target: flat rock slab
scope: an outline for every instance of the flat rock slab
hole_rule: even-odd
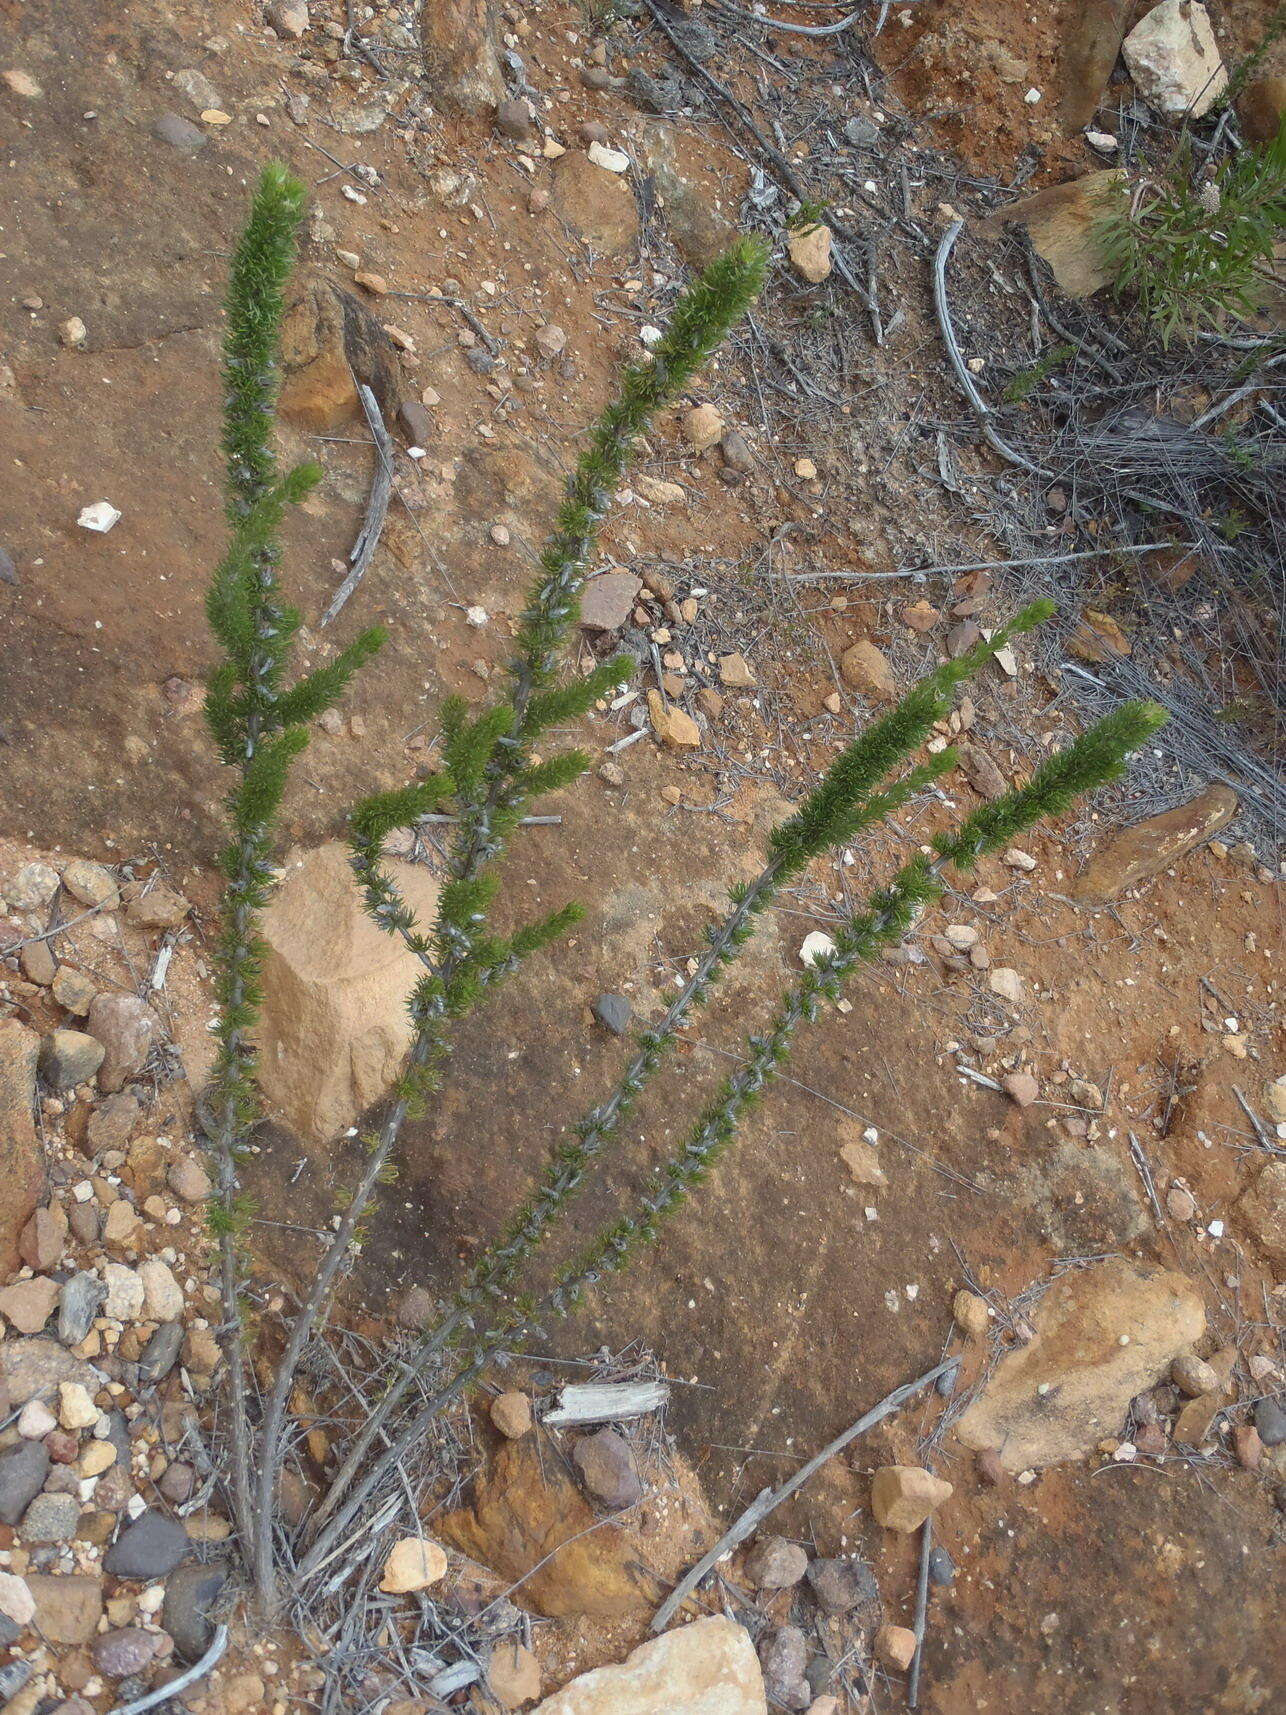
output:
[[[570,153],[560,162],[554,178],[553,210],[590,249],[605,257],[620,255],[636,241],[640,228],[638,208],[627,180],[597,166],[585,153]]]
[[[1037,254],[1049,265],[1061,290],[1071,297],[1086,297],[1110,282],[1112,274],[1096,232],[1108,192],[1124,178],[1117,169],[1105,169],[1047,188],[997,211],[979,224],[979,233],[984,236],[997,234],[1004,223],[1025,225]]]
[[[1227,786],[1215,785],[1186,804],[1146,819],[1116,834],[1091,856],[1071,887],[1071,897],[1083,904],[1106,904],[1170,866],[1225,827],[1238,812],[1238,796]]]
[[[640,1646],[623,1663],[583,1674],[539,1705],[534,1715],[680,1715],[766,1715],[767,1704],[759,1662],[747,1631],[732,1620],[713,1616],[684,1626]]]
[[[1007,1355],[956,1424],[955,1434],[971,1450],[994,1449],[1006,1471],[1034,1469],[1084,1456],[1102,1437],[1120,1433],[1131,1399],[1166,1377],[1174,1357],[1192,1348],[1205,1329],[1205,1314],[1200,1294],[1183,1275],[1113,1257],[1064,1273],[1052,1284],[1032,1316],[1035,1339]]]
[[[642,581],[632,574],[624,572],[609,572],[588,580],[582,590],[580,600],[580,623],[588,630],[610,632],[620,629],[629,620],[635,602],[642,588]]]
[[[35,1603],[35,1624],[43,1637],[51,1643],[78,1646],[88,1644],[95,1635],[103,1612],[103,1583],[100,1577],[80,1574],[65,1575],[28,1573],[25,1580]]]

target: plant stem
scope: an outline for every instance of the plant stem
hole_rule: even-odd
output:
[[[734,959],[756,916],[769,906],[782,884],[818,852],[845,841],[893,811],[947,767],[947,758],[913,771],[883,794],[873,790],[892,768],[927,737],[934,720],[946,712],[948,692],[982,666],[1008,640],[1047,616],[1039,603],[1027,609],[957,661],[914,687],[889,713],[869,727],[842,752],[800,811],[777,830],[768,863],[742,892],[712,936],[696,968],[658,1024],[641,1034],[639,1046],[612,1094],[575,1127],[579,1141],[561,1148],[538,1187],[511,1222],[504,1240],[484,1252],[441,1323],[419,1341],[353,1441],[311,1522],[315,1534],[344,1495],[368,1450],[429,1362],[446,1348],[487,1299],[495,1299],[548,1234],[559,1212],[584,1181],[589,1168],[611,1142],[696,1004],[703,1003],[719,969]]]

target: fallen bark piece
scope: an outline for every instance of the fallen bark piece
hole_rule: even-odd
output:
[[[663,1407],[669,1399],[669,1387],[663,1380],[593,1384],[569,1384],[562,1388],[558,1404],[543,1415],[542,1421],[548,1425],[570,1425],[594,1422],[616,1422],[648,1414]]]

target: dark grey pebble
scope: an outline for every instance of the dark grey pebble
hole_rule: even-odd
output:
[[[133,1626],[103,1633],[94,1640],[90,1652],[96,1667],[109,1678],[118,1680],[139,1674],[154,1661],[157,1635]]]
[[[953,1581],[956,1570],[953,1559],[945,1549],[935,1545],[929,1552],[929,1575],[931,1582],[940,1587],[949,1586]]]
[[[6,1664],[0,1671],[0,1699],[4,1699],[6,1703],[15,1696],[25,1685],[31,1674],[31,1665],[19,1660]]]
[[[102,1562],[104,1571],[115,1577],[145,1580],[164,1578],[176,1568],[186,1555],[190,1546],[189,1539],[181,1524],[155,1509],[149,1509],[123,1531],[104,1556]]]
[[[879,141],[881,135],[879,127],[867,117],[858,115],[849,119],[844,126],[844,134],[847,142],[854,147],[871,147]]]
[[[159,1326],[151,1336],[138,1362],[139,1381],[145,1384],[154,1384],[168,1376],[178,1358],[184,1336],[183,1324],[176,1320]]]
[[[592,1003],[592,1011],[597,1021],[613,1034],[619,1036],[624,1035],[629,1026],[632,1009],[629,1001],[621,995],[606,993],[598,996]]]
[[[213,1611],[229,1575],[229,1567],[223,1562],[207,1563],[189,1562],[178,1567],[166,1581],[161,1623],[164,1630],[173,1640],[177,1654],[186,1661],[196,1661],[206,1652],[213,1634]]]
[[[0,1522],[15,1527],[29,1505],[42,1489],[50,1464],[49,1454],[41,1442],[28,1440],[22,1442],[16,1449],[0,1458]]]
[[[204,147],[208,139],[205,133],[196,125],[178,114],[168,112],[161,115],[153,124],[153,136],[177,149],[193,153]]]
[[[86,1338],[99,1307],[106,1297],[106,1288],[96,1275],[88,1272],[77,1272],[63,1286],[60,1294],[57,1330],[59,1340],[66,1346],[76,1346]]]
[[[1263,1444],[1272,1448],[1286,1442],[1286,1409],[1278,1399],[1266,1396],[1257,1402],[1254,1413],[1255,1427]]]

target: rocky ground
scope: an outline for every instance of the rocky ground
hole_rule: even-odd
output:
[[[460,1031],[447,1098],[405,1137],[400,1179],[340,1307],[338,1357],[395,1350],[504,1218],[565,1127],[619,1072],[622,1033],[673,994],[726,887],[852,729],[921,669],[1000,621],[1027,583],[958,567],[1011,557],[990,503],[996,471],[951,393],[928,292],[931,248],[957,213],[980,224],[1012,181],[1036,189],[1103,164],[1106,148],[1067,128],[1074,24],[1121,8],[905,7],[857,44],[773,33],[711,57],[734,8],[664,12],[689,57],[729,78],[789,163],[846,173],[832,238],[787,232],[768,157],[722,127],[689,62],[632,7],[509,6],[480,58],[473,0],[434,7],[422,76],[412,6],[131,4],[1,3],[0,106],[12,208],[0,263],[0,430],[15,477],[0,495],[0,1319],[0,1692],[13,1715],[103,1715],[188,1671],[226,1615],[232,1643],[218,1667],[167,1700],[171,1715],[314,1709],[590,1712],[843,1715],[905,1702],[925,1520],[933,1523],[921,1709],[1260,1711],[1286,1692],[1280,1563],[1286,1481],[1286,1139],[1279,854],[1235,791],[1160,755],[1169,809],[1121,833],[1116,797],[987,864],[821,1020],[696,1210],[533,1360],[488,1378],[416,1525],[380,1540],[371,1652],[336,1676],[330,1620],[260,1638],[239,1619],[221,1471],[219,1308],[202,1208],[210,1190],[195,1100],[208,1071],[221,780],[199,722],[204,583],[220,543],[217,364],[224,260],[260,162],[283,157],[315,188],[288,334],[283,451],[322,458],[327,480],[291,526],[288,566],[314,662],[378,617],[391,645],[314,737],[289,797],[262,1041],[269,1115],[252,1170],[263,1361],[351,1168],[345,1135],[397,1066],[408,971],[361,915],[335,840],[351,797],[425,766],[439,698],[479,695],[500,663],[562,475],[621,358],[641,355],[681,281],[745,217],[777,224],[773,280],[755,323],[651,437],[609,524],[585,604],[581,660],[622,642],[641,664],[627,694],[584,724],[596,771],[525,835],[509,866],[522,906],[584,899],[587,920]],[[1142,610],[1117,580],[1113,605],[1064,614],[1055,653],[1026,641],[980,680],[933,746],[962,741],[949,792],[807,878],[765,927],[640,1118],[627,1158],[574,1216],[569,1245],[592,1230],[761,1020],[800,953],[948,815],[1020,781],[1078,720],[1057,663],[1128,647]],[[680,1575],[752,1498],[945,1353],[949,1375],[830,1461],[717,1569],[675,1628],[647,1642],[647,1621]],[[968,261],[970,370],[1021,368],[1028,315],[1004,247]],[[371,454],[353,375],[369,383],[396,438],[393,502],[375,560],[334,624],[322,624],[367,502]],[[292,1405],[305,1433],[282,1509],[305,1516],[353,1405],[321,1369]],[[567,1377],[656,1388],[648,1409],[581,1425],[558,1420]],[[890,221],[869,301],[838,294],[848,226]],[[394,854],[427,904],[435,894],[433,830]],[[1052,548],[1087,520],[1050,490],[1034,513]],[[1211,7],[1228,63],[1254,42],[1253,17]],[[1119,67],[1097,123],[1134,98]]]

